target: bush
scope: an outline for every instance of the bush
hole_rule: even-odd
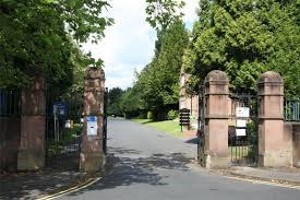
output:
[[[179,112],[176,110],[170,110],[168,113],[168,118],[169,120],[173,120],[178,117]]]
[[[153,118],[153,112],[149,111],[147,113],[147,119],[148,119],[152,120]]]

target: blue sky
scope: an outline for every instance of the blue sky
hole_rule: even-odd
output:
[[[91,51],[93,58],[101,58],[104,62],[105,67],[104,68],[106,75],[106,87],[110,88],[119,87],[123,89],[132,86],[134,80],[134,71],[140,71],[146,64],[150,62],[154,54],[154,46],[156,38],[154,30],[145,21],[146,16],[145,13],[145,7],[146,5],[145,0],[110,0],[111,8],[108,9],[105,15],[114,18],[115,24],[105,30],[106,37],[96,44],[86,44],[82,46],[85,52]],[[186,4],[184,11],[185,15],[184,20],[190,28],[196,18],[196,9],[198,5],[198,0],[185,0]]]

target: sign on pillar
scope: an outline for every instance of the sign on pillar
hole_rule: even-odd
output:
[[[85,73],[84,88],[84,127],[82,137],[82,141],[80,159],[80,168],[82,171],[91,173],[103,171],[106,160],[105,154],[103,151],[104,125],[104,104],[105,84],[104,86],[105,78],[104,71],[101,69],[93,67],[88,67]]]
[[[97,116],[87,116],[87,136],[97,136],[97,131],[98,127],[97,122]]]

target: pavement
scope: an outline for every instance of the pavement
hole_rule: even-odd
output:
[[[137,146],[141,144],[141,140],[131,141],[131,149],[127,149],[119,146],[126,140],[113,141],[114,148],[111,148],[117,156],[112,156],[114,164],[114,173],[103,178],[103,183],[98,183],[97,191],[102,188],[107,188],[111,189],[119,187],[129,187],[135,190],[142,189],[136,184],[140,184],[146,187],[146,183],[152,186],[165,187],[170,189],[164,180],[168,181],[173,175],[175,181],[179,177],[189,185],[199,185],[197,176],[202,177],[202,181],[208,180],[202,183],[204,188],[208,184],[216,185],[216,183],[225,182],[222,186],[227,190],[228,181],[215,177],[211,177],[205,174],[212,174],[224,177],[235,178],[244,181],[257,181],[263,184],[288,188],[300,189],[300,168],[289,167],[273,168],[265,168],[239,167],[233,166],[226,169],[210,170],[203,169],[192,160],[190,156],[195,156],[188,145],[192,145],[196,141],[193,134],[186,137],[182,140],[186,147],[177,145],[171,145],[162,155],[156,152],[162,152],[162,148],[166,148],[166,146],[156,146],[155,151],[148,154],[146,151],[142,153],[140,151],[153,148],[150,143],[147,147],[147,143],[151,141],[152,133],[145,134],[149,139],[144,140],[143,149],[138,150]],[[46,171],[27,173],[5,174],[0,175],[0,199],[6,200],[25,199],[52,199],[58,194],[77,192],[83,188],[89,186],[99,180],[99,177],[91,177],[85,174],[74,171],[60,171],[46,170]],[[172,144],[179,141],[164,136],[160,133],[155,133],[156,138],[168,141]],[[195,168],[202,173],[200,175],[189,171],[185,166]],[[178,154],[184,147],[187,154]],[[128,124],[132,126],[132,130],[136,129],[135,124]],[[258,190],[247,185],[242,187]],[[188,182],[194,178],[195,184]],[[209,188],[209,191],[217,191],[217,189]],[[229,182],[233,184],[241,185],[241,183]],[[166,193],[166,189],[162,189],[161,193]],[[173,187],[179,183],[172,182]],[[176,149],[172,153],[170,149]],[[189,158],[183,157],[189,154]],[[150,190],[155,188],[148,187]],[[128,126],[127,122],[123,124]],[[124,139],[128,138],[127,134]],[[135,137],[139,137],[136,133]],[[113,192],[108,195],[113,195]],[[107,185],[100,185],[105,183]],[[105,198],[106,193],[103,194]]]
[[[244,179],[262,181],[270,182],[271,183],[280,184],[283,186],[299,186],[300,189],[300,168],[294,167],[281,167],[273,168],[269,167],[259,168],[240,166],[241,167],[235,166],[226,169],[210,170],[213,172],[221,174],[228,176],[233,176],[238,177]]]
[[[18,199],[22,200],[33,199],[37,199],[43,196],[50,194],[56,193],[63,190],[73,187],[87,180],[87,178],[85,174],[73,171],[56,171],[48,170],[50,171],[45,171],[25,173],[16,173],[4,174],[0,175],[0,199],[7,200],[13,200]]]

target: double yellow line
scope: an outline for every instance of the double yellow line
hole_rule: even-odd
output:
[[[102,177],[97,177],[99,178],[91,178],[86,181],[85,182],[73,187],[63,191],[61,191],[57,193],[38,198],[37,200],[50,200],[54,199],[67,195],[71,193],[73,193],[88,187],[94,184],[99,181]]]

